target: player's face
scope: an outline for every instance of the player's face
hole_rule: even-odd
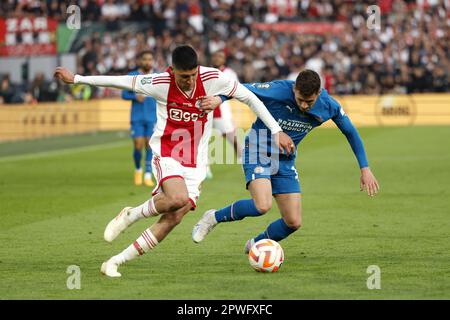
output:
[[[300,110],[304,112],[309,111],[314,104],[318,97],[319,93],[316,93],[310,96],[306,96],[302,95],[300,91],[295,88],[294,89],[295,97],[298,107],[299,105]]]
[[[226,58],[225,60],[225,55],[224,53],[219,51],[219,52],[214,53],[212,57],[212,63],[213,67],[218,68],[219,68],[225,64]]]
[[[195,68],[191,70],[182,70],[176,69],[174,66],[173,71],[175,78],[175,80],[180,89],[184,91],[192,91],[195,85],[198,73],[198,68]]]
[[[140,59],[139,63],[140,67],[145,73],[149,73],[152,68],[153,64],[153,55],[151,54],[144,54]]]

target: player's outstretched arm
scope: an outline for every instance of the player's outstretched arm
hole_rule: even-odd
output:
[[[380,188],[377,180],[371,170],[369,166],[363,142],[357,130],[352,123],[349,118],[345,113],[340,105],[333,98],[332,101],[333,105],[336,110],[336,115],[332,119],[340,130],[346,137],[358,161],[359,166],[361,170],[360,185],[360,191],[366,190],[369,196],[373,196],[377,194]]]
[[[122,76],[87,76],[75,75],[67,69],[62,67],[57,67],[54,74],[55,78],[62,80],[65,84],[74,84],[78,83],[106,87],[110,87],[128,90],[131,91],[136,91],[134,87],[135,79],[136,76],[128,76],[130,75]]]
[[[208,113],[212,111],[222,103],[222,99],[218,96],[206,96],[201,98],[200,103],[199,109],[204,112]]]
[[[288,156],[292,153],[295,153],[295,145],[289,135],[283,132],[281,128],[277,122],[272,116],[262,101],[252,92],[243,85],[237,82],[236,90],[232,96],[238,100],[248,105],[257,116],[271,131],[274,137],[274,140],[279,148],[280,152],[287,154]]]

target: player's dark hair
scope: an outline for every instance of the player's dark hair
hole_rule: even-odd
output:
[[[321,82],[319,74],[312,70],[306,69],[301,71],[298,75],[296,79],[295,86],[298,91],[305,97],[308,97],[319,92],[321,86]]]
[[[137,59],[141,59],[144,55],[149,54],[153,56],[153,52],[150,50],[144,50],[140,52],[137,57],[139,58]]]
[[[185,70],[191,70],[197,67],[198,65],[198,59],[197,54],[194,49],[190,46],[186,45],[182,45],[175,48],[172,53],[172,64],[176,69]]]

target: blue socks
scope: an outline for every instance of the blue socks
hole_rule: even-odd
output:
[[[134,161],[136,170],[139,170],[141,167],[141,162],[142,154],[141,150],[135,149],[134,148],[133,157]]]
[[[279,219],[271,223],[264,232],[260,233],[257,237],[254,238],[255,243],[256,242],[263,239],[271,239],[277,241],[279,241],[287,237],[292,233],[296,231],[296,229],[293,229],[288,226],[283,219]]]
[[[215,213],[215,217],[218,222],[225,222],[230,221],[241,220],[248,216],[260,216],[261,214],[257,209],[254,203],[253,199],[247,199],[243,200],[239,200],[231,205],[216,211]]]
[[[153,153],[152,155],[152,151],[149,147],[149,149],[146,149],[145,166],[145,172],[151,173],[152,171],[152,159]],[[133,153],[133,157],[135,165],[136,170],[139,170],[141,167],[142,151],[140,150],[134,149]]]
[[[253,199],[247,199],[243,200],[239,200],[231,205],[216,211],[215,216],[217,222],[228,222],[232,221],[241,220],[246,217],[251,216],[260,216],[261,214],[257,209],[254,203]],[[291,234],[297,230],[289,227],[285,222],[282,218],[281,218],[268,225],[267,229],[254,238],[255,243],[256,242],[263,239],[271,239],[277,241],[283,240]]]
[[[152,172],[152,158],[153,156],[151,147],[146,149],[145,167],[145,172],[150,173]]]

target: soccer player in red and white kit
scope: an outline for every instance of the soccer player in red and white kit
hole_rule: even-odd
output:
[[[154,97],[157,102],[157,124],[150,143],[153,153],[152,166],[157,182],[151,199],[136,207],[125,207],[107,226],[103,235],[106,241],[111,242],[126,228],[140,219],[160,215],[159,220],[143,232],[137,240],[120,253],[112,257],[101,265],[101,272],[110,277],[120,277],[121,275],[117,270],[120,265],[141,255],[156,247],[182,219],[184,215],[195,208],[200,192],[200,186],[206,175],[208,144],[211,132],[212,120],[211,111],[218,105],[212,105],[211,101],[220,99],[204,99],[205,97],[222,96],[233,97],[248,105],[266,125],[274,136],[280,149],[288,154],[294,151],[294,145],[290,137],[284,133],[261,101],[250,91],[238,82],[229,78],[217,69],[199,66],[196,52],[191,46],[178,46],[172,53],[172,65],[169,71],[157,74],[128,76],[87,76],[75,75],[65,68],[57,67],[54,75],[66,83],[78,83],[119,88]]]

